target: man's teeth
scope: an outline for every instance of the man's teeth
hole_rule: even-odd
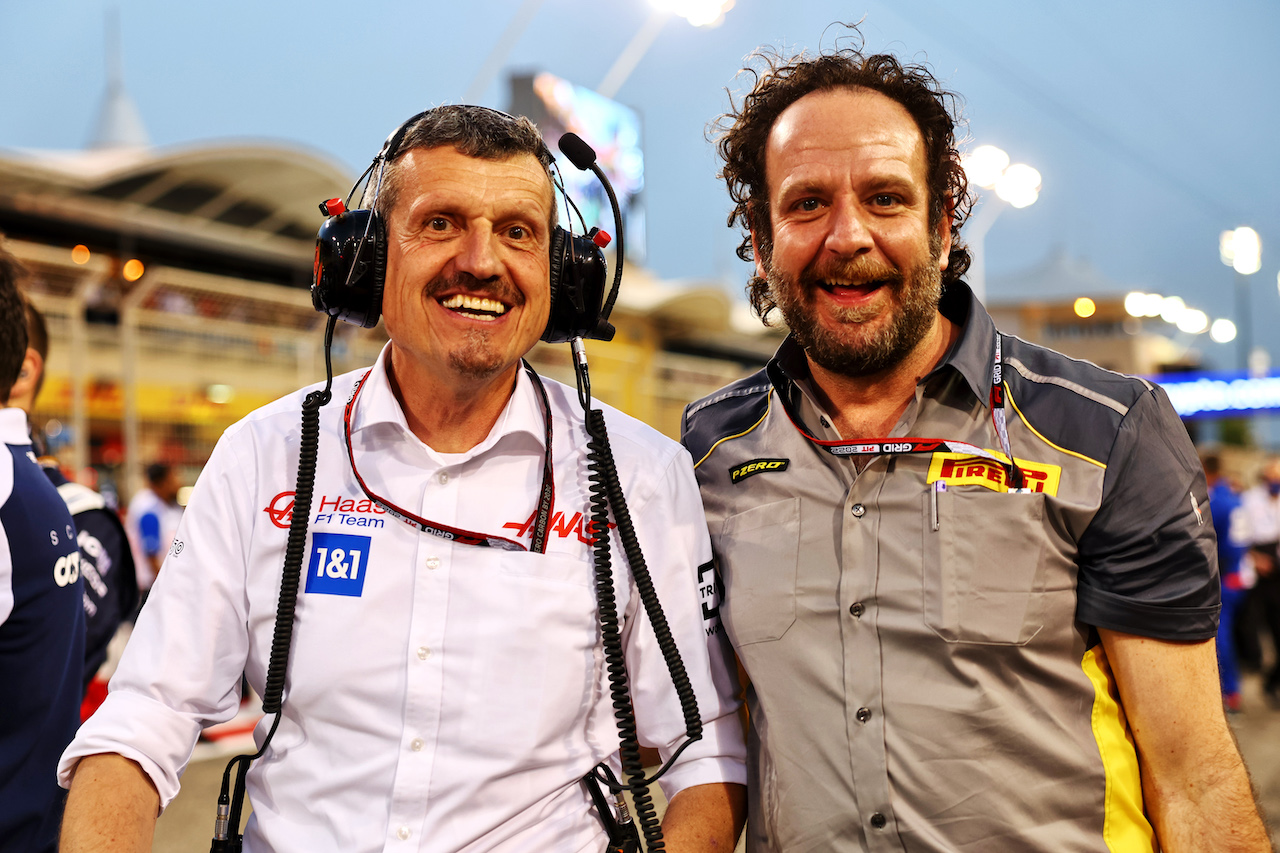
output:
[[[461,294],[457,294],[441,301],[441,305],[447,309],[471,312],[481,312],[494,315],[500,315],[506,312],[506,306],[499,302],[491,299],[477,297]]]

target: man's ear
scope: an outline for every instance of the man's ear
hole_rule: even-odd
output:
[[[939,250],[938,262],[940,271],[945,271],[949,265],[949,256],[952,245],[952,226],[954,219],[954,201],[953,197],[948,197],[943,213],[937,226],[938,230],[937,235]]]
[[[755,231],[754,229],[750,229],[750,235],[752,251],[752,256],[754,260],[756,272],[756,276],[767,279],[767,275],[761,258],[761,254]]]
[[[22,364],[19,376],[9,391],[8,406],[21,408],[29,413],[34,401],[35,391],[38,386],[43,369],[43,359],[35,349],[27,348]]]

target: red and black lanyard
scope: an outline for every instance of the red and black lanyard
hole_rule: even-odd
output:
[[[522,361],[522,365],[538,392],[545,415],[545,444],[542,480],[538,505],[532,532],[533,538],[528,548],[518,542],[504,537],[474,532],[430,521],[397,506],[372,492],[359,473],[356,464],[351,438],[353,409],[357,398],[372,369],[364,374],[356,385],[344,411],[344,437],[353,474],[366,496],[389,514],[424,533],[465,545],[498,548],[504,550],[544,553],[554,502],[554,486],[552,460],[552,420],[549,399],[540,378],[528,363]]]
[[[840,457],[916,454],[931,454],[939,451],[957,453],[990,459],[1003,467],[1009,475],[1009,489],[1020,490],[1024,484],[1023,472],[1017,465],[1010,448],[1004,407],[1005,395],[1002,378],[1001,337],[998,331],[995,335],[994,358],[989,403],[993,424],[1006,459],[1002,459],[993,452],[968,442],[946,439],[905,437],[860,439],[855,441],[819,439],[808,431],[787,393],[778,393],[784,410],[794,427],[813,444],[831,454]]]

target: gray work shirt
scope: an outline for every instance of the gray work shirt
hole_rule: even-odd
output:
[[[951,285],[941,311],[964,329],[949,354],[922,382],[890,436],[965,441],[988,453],[886,453],[871,457],[864,471],[812,441],[840,439],[810,395],[804,354],[788,339],[766,369],[687,407],[683,440],[695,460],[724,594],[721,618],[749,678],[751,800],[747,847],[749,851],[1080,851],[1154,849],[1132,738],[1095,626],[1175,641],[1214,637],[1220,594],[1204,476],[1185,430],[1160,388],[1007,336],[1000,337],[1009,441],[1030,493],[1011,492],[990,405],[997,330],[965,285]]]

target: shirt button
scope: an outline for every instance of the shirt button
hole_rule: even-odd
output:
[[[871,718],[871,712],[868,708],[862,707],[856,713],[856,717],[859,722],[864,724]]]
[[[407,826],[401,826],[397,832],[397,837],[401,840],[408,840],[411,835],[411,829]],[[873,822],[874,824],[874,817]]]
[[[449,473],[442,471],[437,475],[438,482],[443,485],[448,483],[449,479]]]
[[[864,505],[859,503],[852,505],[851,512],[854,517],[859,518],[863,517],[866,511]]]
[[[876,829],[883,829],[888,821],[883,814],[877,812],[872,815],[870,819],[871,826]]]
[[[420,660],[426,660],[429,655],[430,655],[430,651],[428,647],[422,646],[417,649],[417,655]]]
[[[433,570],[438,568],[440,564],[440,558],[432,556],[425,560],[425,565],[427,569]]]
[[[850,606],[849,611],[855,618],[860,618],[865,611],[864,604],[857,602]]]
[[[825,416],[820,417],[820,423],[822,427],[826,428],[830,428],[831,424]]]
[[[411,750],[415,752],[420,752],[424,747],[424,741],[420,738],[416,738],[411,741],[410,746]]]

